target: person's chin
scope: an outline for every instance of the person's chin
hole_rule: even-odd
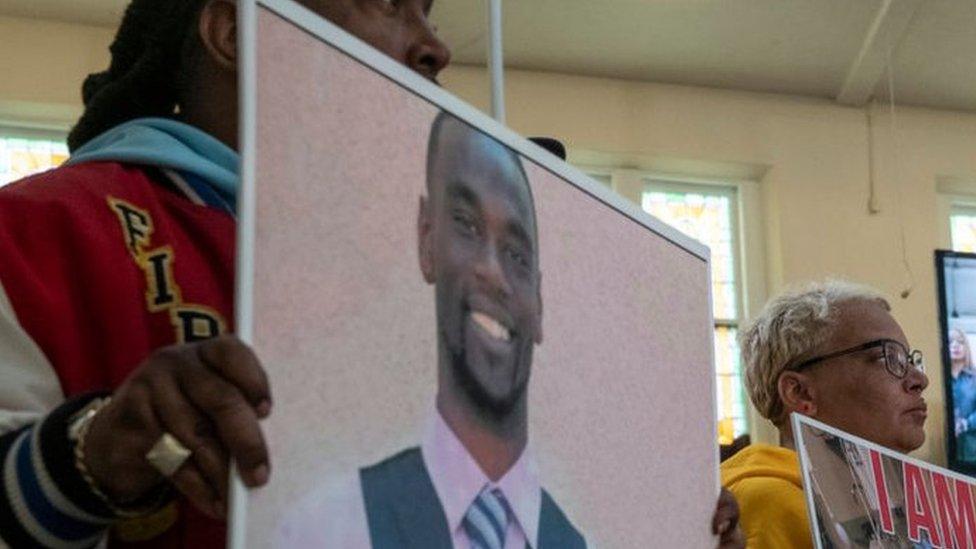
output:
[[[899,450],[904,453],[908,453],[916,450],[924,444],[926,437],[924,430],[920,427],[915,428],[911,428],[902,435],[900,442],[901,442]]]
[[[478,406],[482,413],[486,419],[499,420],[509,417],[515,408],[515,404],[517,400],[513,395],[513,391],[501,392],[495,391],[482,387],[480,393],[481,398],[478,399]]]
[[[488,418],[498,419],[510,413],[515,399],[513,395],[515,391],[507,381],[511,379],[510,370],[502,366],[489,364],[476,349],[468,349],[467,353],[458,358],[464,363],[455,365],[455,370],[461,385],[475,406]],[[503,374],[498,368],[506,370],[509,374]],[[506,379],[499,379],[500,375]]]
[[[469,367],[473,373],[473,380],[484,399],[489,402],[493,408],[503,408],[514,399],[515,388],[512,384],[513,373],[511,367],[496,365],[489,366],[485,364],[470,364]]]
[[[904,410],[895,420],[900,431],[904,432],[912,438],[921,437],[923,442],[925,435],[924,426],[928,416],[927,406],[923,403]]]

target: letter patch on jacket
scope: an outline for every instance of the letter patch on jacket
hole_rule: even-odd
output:
[[[226,322],[216,310],[203,305],[184,302],[174,275],[175,255],[172,246],[166,245],[148,250],[153,232],[153,222],[149,212],[121,199],[108,197],[108,204],[120,221],[124,243],[137,265],[145,275],[146,285],[146,309],[153,313],[168,311],[175,331],[175,340],[180,343],[187,343],[216,337],[226,330]]]

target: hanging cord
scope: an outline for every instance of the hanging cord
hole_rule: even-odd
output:
[[[893,180],[895,189],[896,213],[899,230],[901,257],[905,274],[906,284],[899,296],[903,299],[907,299],[914,289],[915,279],[907,254],[907,248],[905,222],[905,216],[903,206],[903,186],[899,177],[902,172],[900,168],[901,160],[895,104],[893,66],[891,56],[893,50],[890,46],[887,50],[887,71],[890,127],[890,131],[894,160]]]
[[[873,118],[874,98],[870,102],[865,105],[866,130],[866,135],[868,151],[867,159],[868,165],[868,173],[869,195],[867,207],[869,215],[879,214],[881,210],[878,204],[876,183],[875,164],[874,129]]]

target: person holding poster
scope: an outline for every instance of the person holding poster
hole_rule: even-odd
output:
[[[976,370],[973,363],[972,353],[966,333],[958,328],[954,328],[949,331],[948,343],[951,366],[957,460],[965,462],[976,462]]]
[[[904,454],[921,446],[925,439],[924,424],[928,410],[921,394],[928,384],[919,350],[911,351],[904,333],[890,313],[888,301],[869,288],[841,281],[829,281],[778,296],[768,304],[741,337],[748,392],[758,411],[780,429],[780,447],[753,444],[721,464],[722,482],[740,501],[743,527],[749,548],[811,547],[812,541],[790,415],[794,411]]]
[[[85,111],[68,138],[73,155],[67,166],[0,188],[0,440],[0,545],[19,547],[76,547],[97,545],[155,547],[224,546],[229,460],[233,457],[249,487],[266,483],[271,469],[258,420],[272,409],[269,387],[261,365],[249,349],[233,336],[213,337],[232,329],[235,231],[234,206],[238,182],[237,125],[237,3],[232,0],[132,0],[111,48],[111,66],[83,83]],[[331,20],[431,80],[449,60],[448,48],[435,36],[428,18],[431,0],[303,0],[304,6]]]

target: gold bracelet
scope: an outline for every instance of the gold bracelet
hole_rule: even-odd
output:
[[[73,417],[69,427],[69,439],[74,441],[74,460],[76,468],[92,493],[99,499],[119,518],[132,518],[144,516],[156,510],[169,499],[169,491],[165,489],[153,501],[151,505],[142,505],[130,508],[120,506],[115,504],[108,495],[101,490],[92,476],[86,464],[84,444],[92,422],[97,413],[111,402],[111,396],[95,399]]]

